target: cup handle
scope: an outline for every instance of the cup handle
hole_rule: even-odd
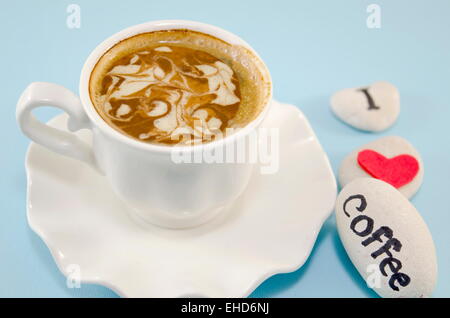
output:
[[[86,114],[78,97],[69,90],[62,86],[56,84],[43,82],[33,82],[24,91],[18,101],[16,109],[16,118],[21,131],[28,137],[35,142],[57,153],[80,160],[84,162],[98,170],[92,148],[73,134],[49,126],[37,120],[35,116],[32,114],[32,110],[41,106],[53,106],[63,110],[69,115],[67,125],[69,130],[72,132],[85,128],[90,128],[90,121]]]

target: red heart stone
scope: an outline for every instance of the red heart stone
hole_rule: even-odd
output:
[[[397,188],[398,188],[412,181],[417,174],[419,169],[419,163],[414,157],[404,154],[391,158],[387,158],[378,152],[371,150],[364,150],[358,153],[357,161],[364,170],[373,177],[386,182]]]

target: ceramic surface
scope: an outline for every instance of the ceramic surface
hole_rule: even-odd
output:
[[[275,102],[262,126],[280,128],[280,161],[278,174],[264,175],[255,167],[247,189],[226,211],[208,223],[191,229],[173,230],[157,227],[132,218],[124,204],[114,195],[106,179],[93,169],[79,161],[56,154],[34,143],[30,145],[26,161],[28,180],[28,194],[27,211],[29,224],[48,246],[60,270],[66,275],[78,268],[82,282],[105,285],[124,297],[184,297],[188,296],[215,297],[241,297],[249,295],[260,283],[274,274],[294,271],[303,265],[310,253],[322,225],[333,209],[336,196],[336,182],[328,160],[306,118],[295,106]],[[65,130],[67,117],[63,114],[52,119],[49,125]],[[75,133],[85,142],[90,142],[90,131],[86,130]]]

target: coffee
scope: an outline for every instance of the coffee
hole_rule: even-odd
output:
[[[112,47],[99,59],[91,75],[89,89],[91,100],[100,116],[113,128],[128,136],[144,142],[166,145],[180,145],[212,141],[229,134],[230,129],[237,129],[245,126],[258,116],[265,106],[270,90],[268,75],[264,73],[259,59],[247,49],[241,46],[232,45],[210,35],[188,30],[170,30],[144,33],[125,39]]]

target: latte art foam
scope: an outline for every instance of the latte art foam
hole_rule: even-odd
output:
[[[145,142],[164,144],[187,144],[211,141],[221,137],[227,128],[238,128],[244,126],[258,115],[262,108],[270,87],[259,69],[258,60],[243,48],[233,46],[220,40],[204,34],[185,30],[174,30],[140,34],[118,43],[99,60],[91,76],[90,85],[90,95],[95,107],[102,118],[114,128],[129,136]]]
[[[137,137],[142,140],[171,143],[177,142],[183,138],[188,140],[214,138],[235,114],[240,101],[239,94],[239,84],[232,69],[221,61],[206,53],[186,48],[167,46],[161,46],[153,49],[134,53],[131,57],[124,60],[107,73],[103,88],[105,94],[101,96],[103,100],[103,111],[113,122],[121,122],[117,125],[125,130],[130,123],[137,122],[132,128],[144,122],[145,126]]]

